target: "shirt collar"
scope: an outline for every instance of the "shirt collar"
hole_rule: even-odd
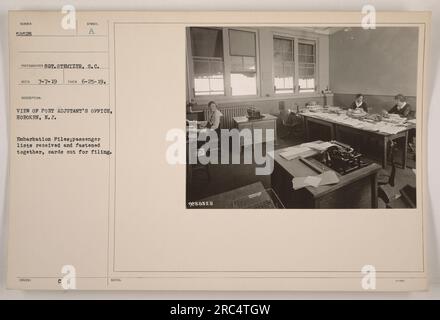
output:
[[[405,107],[407,103],[405,101],[401,107],[398,106],[400,105],[397,105],[397,108],[400,110]]]

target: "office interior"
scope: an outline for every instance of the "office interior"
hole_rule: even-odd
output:
[[[187,208],[410,208],[416,207],[416,121],[417,105],[418,29],[413,27],[379,27],[375,29],[364,29],[360,27],[188,27],[186,31],[187,41],[187,90],[186,113],[187,126],[205,126],[212,118],[211,101],[215,102],[215,107],[221,115],[219,129],[261,128],[274,130],[275,168],[270,175],[256,175],[257,164],[187,164],[186,186]],[[334,168],[336,160],[330,161],[330,152],[319,147],[315,149],[313,143],[326,147],[336,144],[339,148],[334,155],[343,163]],[[409,108],[407,113],[398,115],[388,113],[400,100]],[[327,171],[334,171],[336,179],[323,186],[317,183]],[[283,158],[284,154],[301,146],[307,149],[304,154],[293,155],[293,159]],[[362,112],[355,101],[360,94],[368,107]],[[371,129],[390,122],[393,129]],[[294,179],[301,185],[297,189],[293,189]],[[339,123],[341,118],[348,119],[346,123]],[[252,143],[267,144],[264,140]],[[351,121],[361,125],[352,127]],[[262,196],[262,201],[251,200]],[[220,149],[219,153],[232,151]],[[339,152],[347,152],[344,157]]]

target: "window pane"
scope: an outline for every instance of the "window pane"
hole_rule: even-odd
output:
[[[234,56],[231,56],[231,71],[232,73],[237,72],[255,72],[256,70],[256,58],[254,57]]]
[[[213,75],[223,75],[223,61],[221,60],[222,61],[215,60],[211,60],[210,63],[210,74]]]
[[[192,54],[193,56],[194,92],[196,96],[207,95],[224,95],[224,72],[223,49],[223,32],[221,29],[191,27],[190,29]]]
[[[285,59],[286,60],[293,60],[293,41],[288,39],[278,38],[274,38],[274,53],[277,54],[282,55]]]
[[[254,32],[243,31],[239,30],[235,30],[229,29],[229,37],[230,55],[235,56],[247,56],[256,57],[256,36]]]
[[[293,93],[294,83],[294,63],[293,46],[294,48],[293,40],[289,39],[274,37],[274,79],[275,93]]]
[[[203,78],[195,78],[195,94],[198,95],[204,94],[209,94],[209,87],[210,89],[209,82],[209,78],[205,77]]]
[[[223,37],[221,29],[199,28],[192,27],[190,29],[191,41],[192,55],[202,57],[214,57],[223,58]]]
[[[256,95],[256,74],[254,73],[234,73],[232,74],[231,75],[231,79],[232,95],[236,96],[239,95]]]
[[[219,76],[211,77],[205,76],[195,77],[194,82],[194,88],[195,94],[196,96],[207,95],[224,95],[224,82],[223,75]]]
[[[256,58],[254,57],[243,57],[243,64],[244,70],[251,71],[256,71]]]
[[[315,72],[316,52],[316,48],[314,44],[300,43],[298,48],[299,54],[298,58],[299,64],[299,80],[300,92],[311,92],[315,91]]]
[[[243,57],[239,56],[231,56],[231,72],[237,72],[242,71],[243,67]]]
[[[315,89],[315,79],[312,78],[308,79],[302,79],[300,78],[299,80],[300,92],[313,92]]]
[[[233,96],[244,95],[257,95],[256,68],[256,34],[253,32],[229,29],[229,40],[231,68],[231,87]]]
[[[209,61],[207,60],[201,60],[203,61],[197,60],[195,58],[193,65],[194,63],[194,74],[197,75],[205,75],[209,74],[210,67],[209,66]]]

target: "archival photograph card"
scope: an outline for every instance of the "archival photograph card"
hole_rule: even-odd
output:
[[[427,289],[425,242],[426,198],[426,160],[427,72],[429,65],[430,13],[421,12],[173,12],[65,11],[11,11],[9,15],[10,80],[10,122],[8,284],[10,289],[87,290],[274,290],[414,291]]]

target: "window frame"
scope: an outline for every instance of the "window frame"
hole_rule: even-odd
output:
[[[305,36],[296,35],[283,32],[276,32],[272,32],[272,52],[273,54],[274,50],[273,44],[275,38],[279,38],[283,39],[292,40],[294,45],[294,88],[293,93],[285,92],[276,93],[275,86],[274,61],[272,55],[272,92],[273,96],[279,98],[298,97],[314,95],[319,94],[319,62],[320,64],[319,55],[319,38]],[[299,43],[313,43],[315,47],[315,87],[314,91],[306,92],[300,92],[299,87]]]
[[[200,26],[194,25],[186,28],[186,37],[187,41],[186,45],[187,53],[187,57],[186,62],[188,67],[187,80],[188,95],[190,99],[211,100],[225,101],[230,100],[244,98],[246,99],[251,98],[256,98],[260,97],[261,87],[261,81],[260,72],[261,68],[260,63],[260,41],[259,30],[254,28],[238,27],[222,27]],[[190,28],[193,27],[204,28],[222,30],[223,42],[223,60],[224,82],[224,94],[204,95],[197,95],[195,94],[193,54],[192,53]],[[256,60],[255,64],[256,68],[255,75],[256,73],[256,94],[246,95],[232,95],[231,76],[231,62],[230,47],[229,30],[234,30],[247,32],[251,32],[255,34],[255,46],[256,54],[255,56]]]
[[[306,94],[317,93],[319,88],[319,83],[317,75],[318,75],[318,70],[317,72],[318,64],[318,47],[317,45],[318,41],[303,38],[299,38],[298,41],[298,70],[297,74],[298,82],[297,84],[298,88],[298,94]],[[315,54],[313,55],[315,56],[314,63],[314,74],[315,86],[313,91],[301,92],[301,90],[299,84],[299,68],[300,70],[299,61],[299,46],[300,44],[313,45],[314,47]]]
[[[234,28],[226,28],[228,49],[227,55],[228,57],[228,71],[229,73],[228,78],[230,82],[229,85],[229,89],[230,89],[229,93],[231,98],[238,97],[259,97],[260,90],[259,88],[260,84],[259,71],[260,70],[259,63],[259,57],[258,42],[259,44],[258,32],[257,30],[253,30],[242,28],[238,28],[232,27]],[[232,95],[232,80],[231,76],[233,72],[232,71],[232,57],[237,55],[231,55],[230,44],[230,30],[254,33],[255,37],[255,69],[256,67],[255,74],[255,83],[256,87],[255,94],[245,95]],[[240,57],[246,57],[245,55]]]
[[[189,91],[188,94],[191,99],[209,98],[210,97],[214,98],[225,97],[227,88],[226,85],[226,81],[225,58],[224,32],[221,27],[199,26],[192,26],[186,28],[186,34],[187,44],[186,42],[187,56],[186,63],[188,67],[187,77],[187,81],[188,85],[187,86]],[[218,30],[222,30],[223,50],[223,76],[224,94],[200,95],[196,95],[195,91],[194,64],[194,57],[192,51],[192,45],[191,30],[190,32],[191,27],[198,28],[213,29]]]
[[[297,87],[297,77],[297,61],[296,56],[297,56],[295,52],[297,51],[297,42],[295,38],[290,36],[291,37],[284,35],[279,35],[274,33],[272,37],[272,74],[273,94],[276,96],[288,96],[295,95]],[[275,54],[274,42],[275,38],[287,40],[292,41],[293,45],[293,60],[294,64],[293,85],[293,92],[278,92],[277,94],[275,87],[275,73],[274,52]]]

